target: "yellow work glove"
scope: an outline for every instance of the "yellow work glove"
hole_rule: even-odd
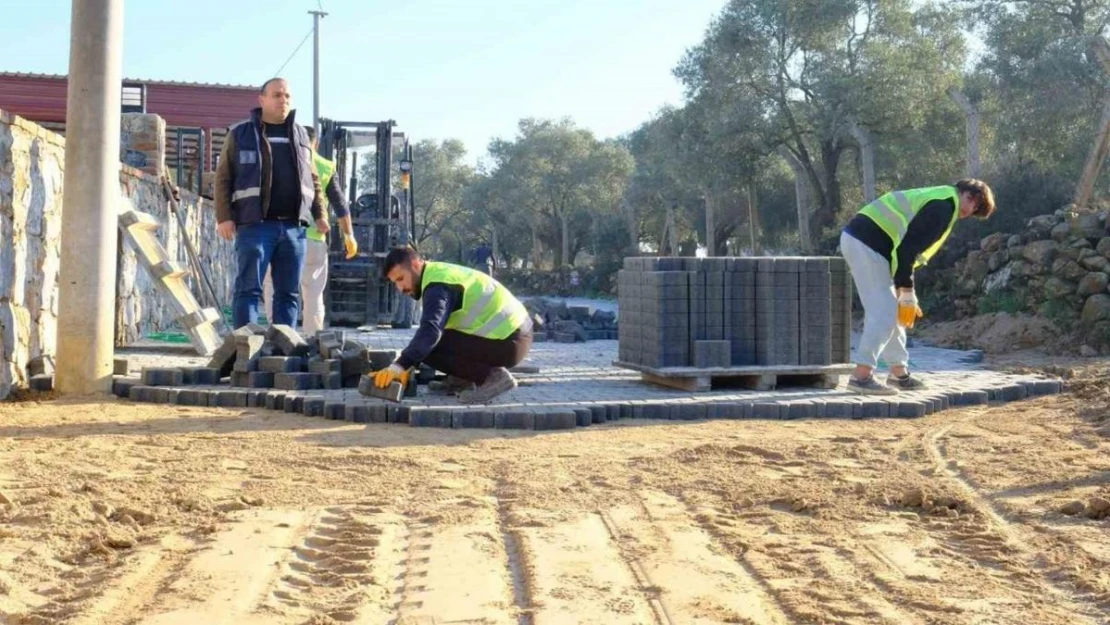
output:
[[[923,312],[919,305],[915,292],[911,289],[902,291],[899,295],[897,316],[899,325],[908,329],[913,327],[917,319],[923,317]]]
[[[354,258],[358,252],[358,244],[353,233],[344,233],[343,237],[344,239],[344,244],[346,252],[346,259]]]
[[[387,368],[379,371],[373,374],[374,383],[377,388],[386,388],[394,381],[399,381],[403,387],[408,386],[409,376],[409,371],[396,364],[392,364]]]

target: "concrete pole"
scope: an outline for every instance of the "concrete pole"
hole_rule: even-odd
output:
[[[66,137],[57,346],[56,389],[66,394],[109,393],[112,387],[117,240],[117,217],[121,195],[119,178],[122,71],[123,0],[71,0],[71,36],[67,100]]]
[[[328,14],[322,11],[308,11],[314,16],[313,41],[314,39],[313,62],[313,128],[319,133],[320,129],[319,124],[319,112],[320,108],[319,99],[320,90],[319,69],[319,27],[320,19]]]

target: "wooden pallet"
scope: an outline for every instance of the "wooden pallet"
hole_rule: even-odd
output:
[[[706,391],[723,388],[741,388],[764,391],[783,386],[829,389],[838,387],[841,376],[851,373],[854,367],[850,364],[822,365],[748,366],[709,368],[685,367],[670,367],[658,368],[615,360],[612,365],[640,372],[642,379],[647,382],[690,392]]]

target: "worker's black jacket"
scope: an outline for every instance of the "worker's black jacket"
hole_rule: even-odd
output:
[[[265,138],[260,108],[254,108],[251,118],[230,127],[217,169],[215,194],[218,222],[232,220],[238,225],[250,224],[267,219],[271,196],[273,167],[271,147]],[[304,128],[295,122],[295,111],[291,111],[285,122],[291,148],[295,155],[294,162],[300,190],[299,221],[308,226],[324,215],[323,195],[315,169],[310,142]]]

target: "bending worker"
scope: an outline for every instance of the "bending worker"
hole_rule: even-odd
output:
[[[913,274],[915,268],[926,263],[941,247],[951,232],[957,220],[972,217],[987,219],[995,210],[993,194],[988,185],[976,179],[962,179],[954,185],[922,188],[887,193],[864,207],[844,228],[840,240],[841,251],[849,267],[864,310],[864,327],[855,356],[856,367],[847,385],[849,391],[863,394],[892,395],[901,390],[918,390],[926,387],[922,381],[909,375],[906,330],[922,315],[915,292]],[[885,384],[877,382],[873,374],[880,356],[889,364],[890,371]]]
[[[525,358],[533,342],[531,318],[524,306],[500,283],[478,270],[447,263],[426,261],[411,247],[398,247],[391,250],[384,260],[383,275],[395,284],[401,292],[423,302],[422,319],[414,338],[392,365],[373,374],[375,386],[385,388],[395,380],[407,385],[409,369],[422,362],[448,375],[447,385],[457,393],[461,403],[483,403],[516,387],[516,381],[507,369],[516,365]]]
[[[306,244],[304,266],[299,281],[301,296],[303,304],[303,332],[305,336],[312,336],[324,329],[325,313],[324,293],[328,278],[328,246],[325,235],[314,225],[306,229]],[[318,139],[314,128],[306,126],[305,131],[309,138],[316,171],[328,202],[334,211],[342,234],[347,260],[358,254],[358,245],[354,235],[349,209],[334,163],[318,154]],[[263,287],[267,319],[274,323],[271,316],[273,289],[271,274],[267,272]]]

